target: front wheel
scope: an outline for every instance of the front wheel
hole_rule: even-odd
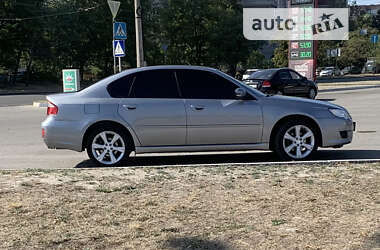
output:
[[[276,135],[275,140],[274,150],[281,160],[294,160],[298,161],[302,160],[306,160],[312,157],[318,147],[316,128],[307,122],[290,121],[282,126],[279,130]]]
[[[86,150],[89,157],[93,161],[99,165],[104,166],[115,166],[119,165],[128,158],[131,152],[130,150],[131,146],[124,131],[118,128],[110,127],[104,127],[96,129],[91,133],[87,142]]]

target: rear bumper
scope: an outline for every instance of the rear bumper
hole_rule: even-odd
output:
[[[64,149],[73,150],[78,152],[82,152],[82,142],[83,136],[81,127],[81,123],[77,121],[57,121],[54,116],[48,116],[45,121],[42,122],[41,127],[43,129],[44,133],[43,139],[45,143],[49,149]]]

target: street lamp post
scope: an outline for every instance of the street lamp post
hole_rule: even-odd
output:
[[[144,57],[143,44],[142,25],[142,9],[141,5],[140,0],[136,0],[134,1],[135,5],[135,16],[136,36],[136,47],[137,63],[137,67],[143,67],[144,65]]]

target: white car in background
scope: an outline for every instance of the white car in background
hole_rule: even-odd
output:
[[[319,77],[326,77],[339,76],[341,75],[341,71],[337,68],[333,67],[327,67],[325,68],[321,71],[319,75],[321,76]]]
[[[244,81],[248,79],[252,74],[260,70],[258,69],[250,69],[246,70],[242,77],[243,82]]]

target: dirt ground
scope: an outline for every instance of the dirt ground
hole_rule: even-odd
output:
[[[51,170],[0,171],[0,249],[219,249],[380,249],[380,164],[280,166],[247,166],[231,167],[227,166],[148,168],[134,168]]]

